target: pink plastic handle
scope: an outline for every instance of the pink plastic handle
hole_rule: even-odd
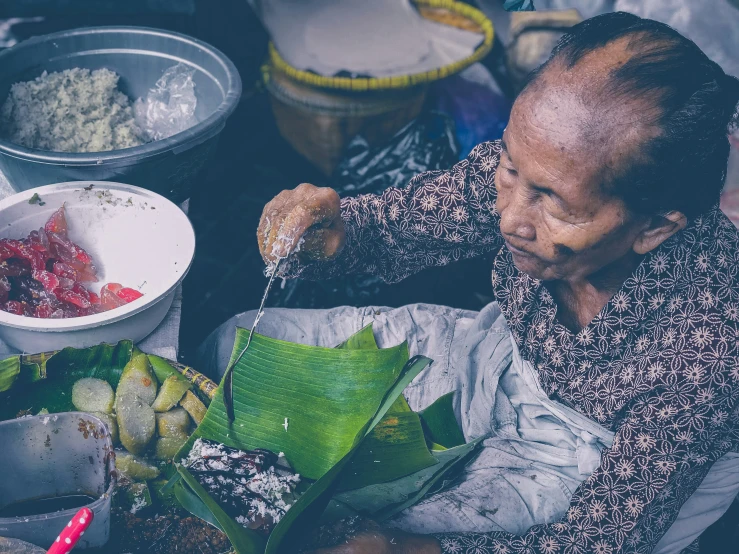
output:
[[[94,517],[93,511],[86,507],[82,507],[62,531],[50,548],[48,549],[47,554],[68,554],[74,547],[92,522]]]

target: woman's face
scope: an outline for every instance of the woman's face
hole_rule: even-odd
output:
[[[522,95],[514,104],[509,124],[503,136],[503,151],[495,179],[498,196],[496,207],[501,217],[501,231],[518,269],[538,279],[576,281],[592,275],[632,253],[632,245],[645,226],[645,218],[631,215],[623,201],[607,191],[603,183],[610,168],[620,162],[622,147],[608,148],[614,133],[623,132],[618,141],[634,140],[626,122],[612,122],[612,115],[593,117],[593,111],[584,106],[577,91],[568,86],[560,88],[544,85]]]

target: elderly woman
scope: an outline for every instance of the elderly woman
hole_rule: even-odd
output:
[[[334,191],[305,184],[281,194],[267,206],[257,235],[266,261],[290,254],[285,274],[316,279],[365,271],[395,282],[421,269],[498,250],[492,278],[496,302],[478,314],[434,306],[412,306],[396,310],[342,308],[319,312],[273,311],[266,314],[261,331],[281,339],[332,346],[372,321],[382,346],[408,339],[412,350],[437,360],[405,391],[414,410],[454,389],[458,420],[468,440],[484,436],[484,448],[455,482],[387,523],[388,527],[366,526],[330,553],[567,553],[680,552],[725,511],[739,490],[739,234],[718,207],[729,151],[727,132],[739,100],[739,83],[707,58],[696,45],[663,24],[620,13],[596,17],[572,28],[516,100],[503,141],[481,145],[450,171],[419,175],[405,188],[340,200]],[[233,342],[233,327],[251,325],[253,312],[233,320],[204,345],[205,362],[224,368]]]

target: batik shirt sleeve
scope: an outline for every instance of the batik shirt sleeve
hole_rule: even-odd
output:
[[[499,227],[499,218],[495,208],[496,193],[494,179],[500,156],[500,142],[482,143],[472,151],[468,157],[448,171],[435,171],[418,175],[404,188],[389,188],[381,194],[367,194],[343,199],[341,206],[347,233],[346,245],[339,258],[327,263],[300,263],[296,257],[291,258],[284,272],[285,276],[318,279],[335,277],[352,273],[365,273],[379,276],[387,282],[397,282],[428,267],[445,265],[458,260],[474,257],[494,251],[502,245]]]
[[[714,461],[732,448],[732,428],[726,424],[737,415],[734,395],[725,396],[719,403],[714,400],[722,394],[707,387],[690,395],[685,392],[691,387],[681,386],[680,376],[662,390],[634,404],[618,427],[612,447],[603,451],[600,467],[577,489],[564,518],[556,523],[535,526],[523,535],[500,533],[437,534],[444,554],[615,554],[630,553],[649,554],[676,518],[682,505],[698,487]]]

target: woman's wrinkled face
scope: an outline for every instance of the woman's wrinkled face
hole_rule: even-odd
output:
[[[579,280],[591,275],[632,253],[632,245],[644,227],[644,219],[631,214],[623,202],[604,186],[605,177],[613,165],[620,162],[620,155],[608,146],[611,137],[605,132],[618,132],[621,123],[608,120],[613,116],[606,115],[594,121],[593,110],[583,105],[577,90],[570,86],[559,87],[543,85],[521,95],[514,105],[509,123],[503,137],[503,151],[495,179],[498,195],[496,207],[501,217],[501,231],[518,269],[540,280]],[[632,140],[629,131],[624,131],[623,140]]]

